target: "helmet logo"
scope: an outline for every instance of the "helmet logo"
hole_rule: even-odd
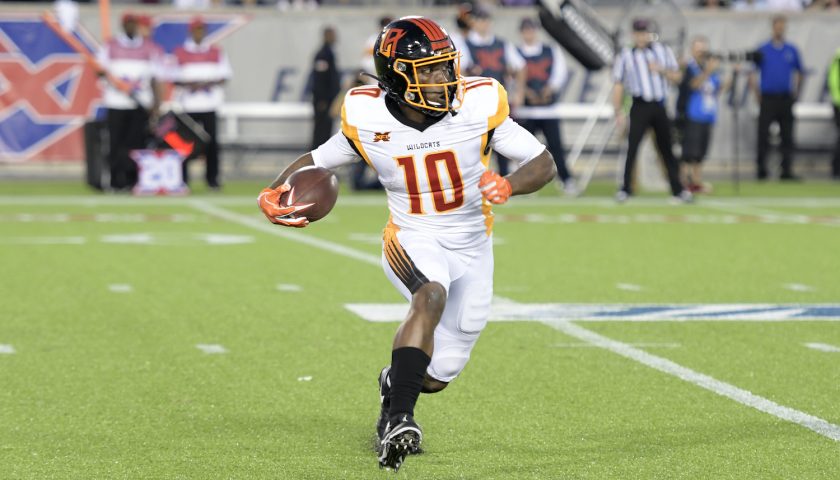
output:
[[[387,57],[391,57],[395,56],[397,43],[407,33],[405,30],[398,28],[389,28],[383,35],[379,50],[379,53]]]

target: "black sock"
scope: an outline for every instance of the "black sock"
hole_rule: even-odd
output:
[[[389,375],[391,380],[389,417],[393,418],[402,414],[408,414],[413,416],[414,408],[422,387],[425,374],[431,359],[423,350],[413,347],[401,347],[392,351],[392,367]]]

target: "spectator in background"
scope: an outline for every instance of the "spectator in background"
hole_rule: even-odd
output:
[[[526,62],[525,100],[524,106],[547,106],[555,104],[559,99],[563,87],[568,79],[568,70],[563,53],[557,46],[550,46],[539,40],[538,25],[532,18],[524,18],[520,25],[522,43],[517,50]],[[558,176],[567,195],[578,195],[574,180],[567,169],[562,141],[560,118],[544,118],[542,119],[529,119],[520,122],[523,127],[535,135],[539,130],[544,135],[549,153],[553,156],[557,169]]]
[[[833,104],[834,116],[835,123],[837,127],[838,134],[833,154],[832,169],[832,179],[840,181],[840,49],[838,49],[833,59],[829,69],[827,82],[829,86]]]
[[[103,97],[103,104],[106,109],[110,143],[109,158],[111,188],[116,191],[128,191],[137,183],[138,173],[136,165],[130,157],[130,151],[145,148],[149,135],[150,122],[158,117],[161,95],[159,80],[163,75],[163,56],[161,48],[139,34],[138,16],[128,12],[122,16],[121,21],[123,32],[113,37],[98,53],[99,62],[113,78],[122,80],[130,89],[130,93],[109,82]]]
[[[221,186],[219,178],[220,165],[217,135],[217,110],[224,102],[224,93],[223,86],[232,76],[232,70],[228,60],[221,48],[206,42],[206,25],[202,17],[194,17],[189,25],[189,37],[184,44],[176,49],[173,54],[175,65],[174,82],[177,88],[174,98],[188,115],[205,129],[210,139],[205,151],[206,165],[205,176],[208,187],[212,190],[219,190]],[[189,183],[187,160],[183,162],[184,182]]]
[[[732,9],[736,11],[760,11],[767,10],[768,6],[765,0],[735,0],[732,5]]]
[[[766,0],[767,9],[773,11],[799,11],[803,10],[804,6],[804,2],[801,0]]]
[[[757,67],[760,74],[760,87],[757,83],[754,71],[750,76],[749,83],[751,88],[755,93],[760,106],[758,127],[757,168],[757,178],[762,181],[768,178],[767,156],[769,145],[769,135],[770,125],[774,122],[779,123],[781,138],[782,162],[780,180],[797,180],[793,172],[793,153],[794,149],[793,132],[794,126],[793,105],[799,94],[803,69],[798,50],[795,46],[785,41],[786,20],[785,16],[775,16],[772,21],[772,39],[758,47]]]
[[[513,45],[496,36],[492,32],[492,22],[490,14],[487,10],[477,8],[472,11],[472,29],[467,38],[467,47],[470,53],[473,63],[472,67],[468,70],[471,75],[483,76],[493,78],[501,83],[507,90],[510,95],[510,107],[515,108],[524,104],[525,66],[525,61]],[[497,153],[498,173],[503,176],[507,175],[509,171],[508,160]],[[507,80],[513,78],[513,82]]]
[[[147,14],[141,14],[137,16],[138,20],[138,32],[143,38],[150,39],[152,38],[152,17]]]
[[[682,145],[683,182],[692,193],[708,193],[711,189],[710,185],[702,183],[701,165],[706,156],[718,110],[718,98],[722,85],[719,69],[720,60],[710,55],[708,40],[704,37],[696,37],[691,43],[691,55],[685,69],[683,81],[687,88],[687,93],[684,130]]]
[[[379,19],[379,30],[378,30],[366,40],[365,48],[360,65],[361,69],[359,73],[366,73],[374,75],[376,71],[373,59],[374,47],[375,42],[381,30],[394,20],[389,16],[384,16]],[[363,84],[375,85],[379,82],[370,76],[362,76]],[[355,84],[357,79],[353,79],[353,86],[359,86]]]
[[[808,7],[808,9],[818,10],[819,9],[829,10],[830,9],[836,9],[840,8],[840,0],[814,0]]]
[[[340,75],[337,69],[333,46],[336,40],[336,33],[334,27],[326,27],[323,31],[323,45],[316,54],[313,62],[312,77],[312,99],[314,111],[314,123],[311,150],[315,149],[328,140],[332,135],[334,117],[332,116],[330,107],[340,90]]]
[[[467,38],[471,30],[471,26],[473,21],[472,15],[473,7],[472,3],[461,3],[458,8],[458,12],[455,21],[458,30],[450,33],[450,38],[456,50],[461,53],[460,66],[462,72],[468,72],[472,68],[473,62],[467,42]]]

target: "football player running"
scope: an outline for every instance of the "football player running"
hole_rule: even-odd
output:
[[[374,53],[378,85],[358,87],[347,92],[341,114],[341,131],[320,147],[298,158],[259,196],[259,206],[273,224],[302,228],[308,224],[306,217],[294,215],[295,207],[279,204],[279,196],[290,188],[285,181],[295,170],[312,165],[331,169],[363,159],[375,170],[387,193],[390,218],[384,230],[382,263],[386,276],[410,303],[410,310],[394,336],[390,364],[379,373],[381,406],[377,427],[379,466],[398,470],[408,454],[420,452],[423,432],[412,416],[419,394],[440,392],[461,373],[489,316],[493,289],[492,204],[504,204],[511,196],[536,192],[557,175],[552,157],[536,138],[510,119],[506,90],[495,80],[481,77],[464,78],[460,74],[459,55],[446,32],[434,21],[421,17],[405,17],[388,24],[377,37]],[[519,163],[519,169],[505,177],[487,169],[492,149]]]

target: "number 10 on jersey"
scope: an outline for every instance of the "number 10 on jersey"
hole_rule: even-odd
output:
[[[424,158],[425,167],[435,209],[438,213],[458,209],[464,202],[463,182],[454,151],[449,151],[427,153]],[[414,155],[395,158],[399,166],[403,168],[410,201],[410,214],[423,214],[422,201]],[[454,194],[452,200],[447,200],[444,194],[444,188],[441,182],[439,166],[442,162],[445,167],[445,171],[449,178]]]

